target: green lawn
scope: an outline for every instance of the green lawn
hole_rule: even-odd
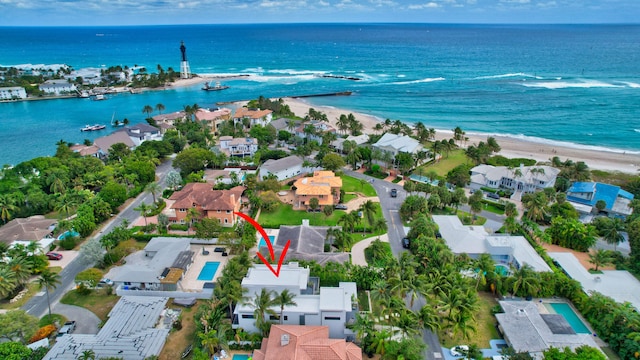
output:
[[[80,295],[77,290],[73,290],[65,294],[60,301],[61,303],[83,307],[91,311],[103,321],[106,321],[108,314],[118,301],[119,297],[116,295],[107,295],[105,288],[98,290],[94,290],[88,295]]]
[[[342,189],[346,192],[358,192],[363,193],[366,197],[371,197],[378,196],[374,188],[367,181],[344,175],[341,176],[343,182]]]
[[[40,291],[40,286],[35,282],[31,282],[26,285],[28,288],[28,292],[19,300],[13,303],[10,303],[10,299],[5,299],[0,301],[0,309],[7,310],[17,309],[22,306],[38,292]]]
[[[358,196],[355,194],[345,194],[343,197],[343,203],[346,203],[352,200],[357,198]]]
[[[471,165],[471,160],[469,160],[464,151],[459,149],[460,150],[451,151],[448,156],[444,152],[441,159],[437,162],[421,166],[412,173],[420,175],[425,175],[431,172],[435,172],[438,176],[442,177],[446,176],[448,172],[459,165],[467,163]]]
[[[483,210],[491,212],[499,215],[503,215],[505,213],[504,212],[503,208],[500,207],[495,204],[491,203],[493,202],[484,202]]]
[[[454,336],[450,336],[450,334],[446,334],[442,331],[438,331],[438,336],[445,347],[452,347],[459,344],[475,344],[482,348],[490,348],[489,340],[494,339],[501,339],[494,325],[496,321],[495,316],[491,313],[491,309],[498,304],[491,293],[479,292],[478,310],[475,313],[476,325],[476,332],[471,334],[470,339],[465,339],[459,333]]]
[[[279,228],[280,225],[301,225],[303,219],[310,219],[310,225],[317,226],[336,226],[338,220],[342,217],[345,211],[335,210],[331,216],[327,218],[322,212],[312,213],[305,211],[301,211],[293,210],[292,205],[284,204],[280,204],[277,209],[271,212],[262,211],[258,221],[264,228]]]

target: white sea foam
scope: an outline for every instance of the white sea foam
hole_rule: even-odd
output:
[[[328,72],[327,71],[305,70],[283,69],[274,69],[273,70],[269,70],[265,71],[268,73],[279,74],[292,75],[296,75],[321,74],[325,74]]]
[[[639,83],[629,82],[621,81],[620,83],[624,84],[631,88],[640,88],[640,84]]]
[[[60,68],[64,68],[68,66],[64,64],[34,64],[26,63],[28,64],[6,65],[0,65],[0,67],[12,67],[17,69],[26,70],[32,70],[30,69],[38,70],[42,69],[46,70],[50,69],[56,71],[60,69]]]
[[[511,73],[495,75],[485,76],[475,77],[474,79],[478,80],[489,79],[507,78],[514,77],[519,77],[532,78],[541,80],[545,78],[538,76],[520,72],[521,73]]]
[[[634,129],[632,130],[638,133],[640,133],[640,129]]]
[[[417,83],[427,83],[431,82],[442,81],[446,80],[446,79],[442,77],[437,77],[439,78],[428,78],[416,80],[409,81],[397,82],[392,83],[392,84],[397,85],[416,84]]]
[[[531,87],[552,89],[575,88],[618,88],[622,86],[596,80],[577,80],[573,81],[553,81],[531,82],[523,82],[518,84],[527,87]]]

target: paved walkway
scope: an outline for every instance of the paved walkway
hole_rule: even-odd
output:
[[[365,197],[358,195],[358,197],[349,201],[343,205],[347,205],[347,211],[351,211],[359,209],[362,204],[367,201],[370,200],[373,202],[378,202],[379,204],[380,200],[379,197],[375,196],[376,197]]]
[[[363,240],[359,242],[352,246],[351,253],[351,261],[353,265],[367,266],[367,263],[365,259],[364,250],[374,241],[379,238],[383,242],[389,242],[387,234],[383,234],[383,235],[371,237]]]
[[[76,329],[73,334],[97,334],[101,323],[101,320],[93,313],[89,310],[78,306],[56,303],[52,308],[52,314],[59,314],[65,316],[69,321],[76,320]]]

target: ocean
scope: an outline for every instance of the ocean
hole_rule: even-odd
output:
[[[217,25],[94,27],[0,27],[0,65],[39,64],[68,64],[75,69],[116,65],[143,66],[153,73],[158,65],[179,71],[180,42],[184,40],[192,72],[200,74],[248,74],[246,78],[222,81],[229,90],[213,92],[200,91],[202,85],[136,94],[111,95],[107,101],[70,99],[0,103],[0,164],[15,164],[37,156],[53,155],[57,140],[77,142],[105,135],[106,131],[81,133],[80,128],[87,124],[108,124],[112,118],[127,118],[133,123],[144,122],[143,106],[162,103],[168,113],[195,103],[202,107],[216,107],[216,102],[271,97],[352,91],[352,96],[308,98],[309,103],[349,109],[386,119],[425,123],[427,127],[448,130],[459,126],[468,133],[487,133],[578,147],[607,149],[613,151],[640,152],[640,25],[447,25],[425,24],[263,24],[259,25]],[[358,81],[317,75],[356,77]]]

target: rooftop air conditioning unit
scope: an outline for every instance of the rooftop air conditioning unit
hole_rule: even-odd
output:
[[[287,334],[283,334],[281,337],[281,346],[285,346],[289,344],[289,335]]]

